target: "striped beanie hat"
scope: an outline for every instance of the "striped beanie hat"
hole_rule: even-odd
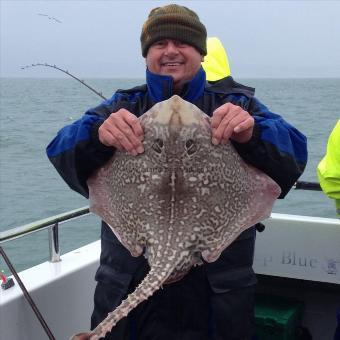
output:
[[[143,57],[146,57],[149,47],[156,42],[165,39],[169,39],[178,40],[194,47],[203,55],[207,54],[206,40],[207,36],[207,32],[205,26],[201,23],[197,14],[186,7],[173,4],[152,9],[146,21],[143,26],[140,38]]]

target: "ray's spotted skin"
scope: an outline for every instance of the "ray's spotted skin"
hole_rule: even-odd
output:
[[[145,251],[151,269],[139,286],[90,333],[82,333],[72,338],[73,340],[100,339],[134,308],[149,297],[164,284],[181,279],[193,266],[201,263],[201,257],[208,262],[216,261],[223,250],[245,230],[270,215],[273,204],[280,193],[280,187],[265,174],[245,163],[234,149],[231,143],[216,146],[211,143],[211,130],[209,117],[195,106],[176,95],[168,100],[159,103],[139,118],[145,134],[143,143],[145,152],[134,157],[117,149],[111,160],[88,180],[90,195],[90,209],[104,220],[133,256],[139,256]]]
[[[92,333],[80,333],[76,335],[74,335],[74,336],[69,339],[71,340],[89,340],[94,338],[91,338]]]

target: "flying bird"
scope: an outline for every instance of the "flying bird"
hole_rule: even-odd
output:
[[[57,19],[57,18],[49,16],[48,14],[38,13],[37,15],[41,16],[45,16],[46,17],[50,20],[54,20],[56,22],[61,23],[63,22]]]

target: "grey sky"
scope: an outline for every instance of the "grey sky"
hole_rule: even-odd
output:
[[[8,1],[1,0],[1,61],[0,76],[5,77],[59,77],[64,75],[56,70],[42,67],[20,70],[21,66],[38,62],[47,62],[61,67],[82,78],[120,77],[144,78],[145,64],[141,55],[139,39],[141,27],[151,9],[172,2],[170,1]],[[340,77],[340,2],[336,1],[175,1],[196,11],[207,28],[208,36],[218,36],[226,48],[231,66],[232,73],[236,78],[255,77]],[[61,21],[61,23],[40,14],[46,14]]]

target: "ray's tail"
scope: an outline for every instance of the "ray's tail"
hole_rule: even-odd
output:
[[[130,295],[124,300],[121,303],[116,309],[108,314],[108,315],[95,329],[88,333],[81,333],[73,336],[69,340],[98,340],[103,337],[123,318],[127,316],[129,312],[151,296],[164,284],[178,264],[182,261],[183,257],[188,255],[183,253],[179,256],[174,256],[175,262],[171,263],[170,262],[164,263],[163,262],[151,267],[150,271],[142,281]]]
[[[99,339],[104,336],[108,332],[118,323],[118,321],[127,316],[129,312],[151,296],[152,296],[154,292],[158,290],[170,275],[171,272],[165,271],[164,268],[153,267],[135,290],[135,291],[128,296],[114,311],[109,313],[107,317],[92,331],[93,335],[91,335],[90,340],[95,340]]]

